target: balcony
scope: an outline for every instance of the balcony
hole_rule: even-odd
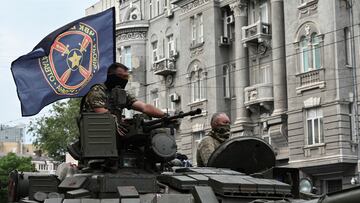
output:
[[[271,38],[271,33],[270,24],[262,22],[260,20],[255,23],[248,26],[246,26],[242,27],[242,42],[245,47],[250,43],[254,43],[255,44],[260,43],[266,40]]]
[[[155,75],[159,75],[166,76],[171,74],[175,74],[176,72],[175,61],[171,59],[165,58],[164,58],[157,61],[153,64],[153,70]]]
[[[271,83],[264,83],[262,84],[258,84],[248,87],[247,86],[244,90],[245,94],[245,103],[244,103],[247,108],[250,108],[251,105],[260,104],[258,105],[263,106],[267,109],[270,110],[271,108],[270,102],[272,102],[274,101],[273,92],[273,88]]]
[[[325,86],[325,80],[324,82],[325,76],[324,70],[322,67],[321,69],[317,69],[308,71],[309,72],[301,73],[296,75],[298,83],[296,90],[297,93],[300,94],[304,91],[317,88],[324,88]]]

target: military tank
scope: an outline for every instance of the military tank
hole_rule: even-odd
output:
[[[126,122],[128,131],[125,137],[117,137],[114,117],[110,114],[84,113],[79,121],[80,135],[80,140],[69,146],[68,149],[72,156],[79,160],[79,168],[68,166],[58,170],[56,175],[47,175],[14,171],[9,176],[9,202],[35,203],[39,202],[52,203],[194,203],[232,203],[236,202],[245,203],[280,203],[288,202],[351,203],[360,202],[360,191],[359,187],[321,196],[310,194],[305,195],[299,192],[299,173],[297,169],[280,167],[275,167],[275,154],[270,145],[257,137],[238,137],[230,139],[222,144],[211,156],[208,163],[208,167],[183,167],[179,161],[175,161],[177,149],[174,134],[180,118],[200,114],[202,110],[199,109],[185,113],[180,112],[176,115],[154,120],[148,120],[142,115],[136,115]]]

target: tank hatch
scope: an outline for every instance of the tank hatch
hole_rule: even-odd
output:
[[[208,164],[209,167],[225,168],[229,168],[233,170],[248,174],[252,174],[258,172],[271,168],[275,166],[275,154],[271,146],[263,140],[259,138],[253,137],[236,137],[229,140],[223,143],[220,147],[215,150],[209,159]]]

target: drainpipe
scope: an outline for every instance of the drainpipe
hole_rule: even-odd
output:
[[[357,148],[358,158],[357,169],[359,172],[359,164],[360,152],[359,148],[360,144],[359,132],[359,128],[358,101],[358,93],[356,71],[356,67],[355,46],[354,24],[353,7],[353,0],[348,0],[349,12],[350,25],[351,39],[351,49],[352,55],[351,59],[352,65],[352,77],[354,86],[353,87],[354,100],[352,109],[353,108],[355,116],[354,115],[355,122],[355,126],[354,137],[357,139],[354,141],[358,143]],[[358,173],[359,178],[360,180],[360,173]]]

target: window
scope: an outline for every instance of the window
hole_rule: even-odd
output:
[[[122,60],[122,47],[118,48],[118,56],[119,56],[118,60],[121,64]]]
[[[151,100],[152,98],[152,103],[155,107],[160,108],[160,104],[158,92],[157,91],[153,91],[155,92],[152,92],[151,97],[152,97]]]
[[[223,67],[223,85],[224,97],[226,98],[230,98],[230,71],[228,66],[226,65],[224,66]]]
[[[301,64],[303,71],[304,72],[308,72],[309,70],[309,65],[308,48],[308,41],[305,36],[301,38],[300,43],[301,60]]]
[[[160,0],[156,0],[156,11],[155,15],[157,16],[160,15]]]
[[[311,36],[312,53],[312,57],[313,65],[312,63],[313,69],[317,69],[321,68],[321,58],[320,49],[319,36],[318,38],[317,33],[313,33]]]
[[[197,69],[195,66],[195,70],[191,72],[190,81],[191,79],[191,94],[192,102],[196,102],[205,99],[205,85],[204,87],[205,78],[204,74],[202,70],[203,69]]]
[[[167,104],[168,108],[169,111],[174,111],[175,109],[175,102],[173,102],[171,98],[175,96],[172,96],[175,94],[170,94],[168,98],[168,106]]]
[[[259,7],[259,14],[261,22],[265,23],[269,23],[268,16],[268,10],[267,3],[266,1],[262,3],[261,3]]]
[[[251,6],[249,7],[250,13],[249,11],[250,15],[250,24],[254,24],[256,21],[256,17],[255,2],[253,1],[251,1]]]
[[[157,41],[153,41],[155,42],[152,42],[152,61],[153,65],[158,59],[157,58],[157,43],[158,45]]]
[[[272,83],[272,72],[271,67],[270,65],[266,65],[261,67],[260,68],[260,83]]]
[[[308,72],[308,71],[320,69],[322,67],[321,56],[321,51],[320,38],[316,32],[314,32],[309,36],[311,37],[302,36],[299,43],[300,49],[300,62],[302,70],[302,72]]]
[[[191,29],[191,44],[193,45],[197,45],[195,44],[201,43],[204,41],[203,26],[203,17],[202,13],[200,13],[196,15],[191,17],[190,19]]]
[[[235,63],[233,64],[231,64],[230,78],[230,82],[231,88],[230,86],[231,93],[229,94],[233,97],[235,97],[236,96],[235,91],[235,75],[236,67]]]
[[[345,37],[345,47],[346,61],[346,65],[351,66],[352,64],[352,40],[351,29],[347,27],[347,29],[346,27],[344,31]]]
[[[197,132],[193,132],[193,141],[192,146],[193,152],[192,150],[193,158],[193,163],[197,163],[196,157],[198,146],[201,140],[205,135],[205,132],[203,131],[199,131]]]
[[[204,41],[203,34],[203,16],[201,13],[197,15],[199,23],[199,24],[198,34],[199,32],[198,36],[199,34],[198,38],[198,42],[201,43]]]
[[[319,108],[314,108],[312,109],[308,109],[306,113],[306,117],[307,137],[307,145],[310,145],[322,143],[324,142],[323,127],[323,117],[322,110]]]
[[[195,45],[196,43],[196,24],[195,17],[191,17],[190,19],[191,27],[191,39],[192,41],[191,40],[192,45]]]
[[[340,191],[342,190],[342,180],[340,179],[336,179],[338,180],[326,180],[326,189],[327,189],[326,193],[330,193]]]
[[[152,8],[153,10],[152,4],[152,0],[149,0],[149,17],[151,20],[152,16]]]
[[[129,68],[129,71],[133,70],[132,69],[132,62],[131,47],[129,46],[125,47],[124,48],[124,65]]]
[[[173,35],[168,35],[170,36],[167,36],[168,52],[168,58],[174,55],[175,51],[174,42]]]

